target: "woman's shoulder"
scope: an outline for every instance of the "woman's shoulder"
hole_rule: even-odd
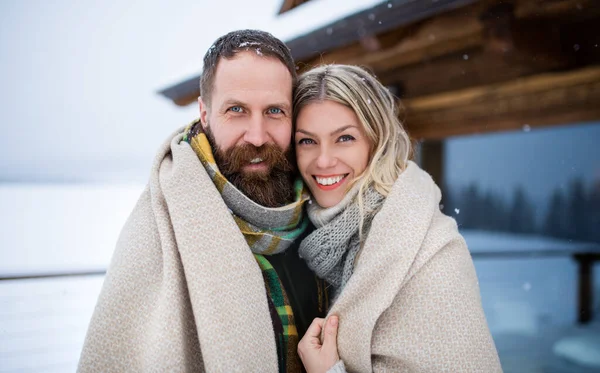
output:
[[[441,191],[427,172],[423,170],[414,162],[409,162],[408,166],[398,178],[378,215],[372,224],[377,225],[381,224],[387,226],[388,238],[392,240],[394,236],[412,236],[414,264],[416,270],[439,252],[449,245],[462,247],[466,248],[466,244],[459,231],[455,219],[444,214],[440,209]],[[404,251],[408,248],[397,246],[394,250]]]

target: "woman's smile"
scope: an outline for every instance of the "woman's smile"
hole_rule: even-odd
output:
[[[317,186],[321,189],[326,191],[335,189],[342,185],[347,179],[348,174],[342,174],[340,175],[313,175],[313,178],[316,182]]]

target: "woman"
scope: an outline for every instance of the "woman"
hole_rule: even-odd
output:
[[[308,372],[359,372],[378,371],[411,372],[501,372],[498,356],[482,310],[476,274],[466,245],[453,219],[442,214],[439,208],[441,193],[429,175],[409,160],[411,149],[409,138],[398,119],[396,100],[377,80],[361,68],[342,65],[329,65],[316,68],[301,76],[294,100],[296,153],[299,170],[313,196],[307,212],[317,229],[302,242],[299,253],[312,270],[331,284],[334,301],[326,320],[316,319],[299,345],[299,353]]]

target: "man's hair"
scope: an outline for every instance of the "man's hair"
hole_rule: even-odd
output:
[[[204,57],[203,64],[204,62],[203,71],[200,80],[200,94],[204,103],[210,106],[211,98],[217,66],[221,58],[232,59],[237,53],[248,51],[255,53],[260,56],[267,57],[276,58],[284,64],[290,73],[292,78],[292,87],[296,86],[297,77],[296,68],[290,50],[283,42],[267,32],[256,30],[238,30],[229,33],[217,39],[213,45],[209,48]]]

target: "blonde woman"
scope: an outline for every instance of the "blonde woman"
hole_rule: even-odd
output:
[[[359,67],[343,65],[329,65],[316,68],[301,76],[294,100],[296,153],[299,170],[313,196],[307,212],[317,229],[302,242],[299,253],[312,270],[331,285],[333,303],[326,319],[316,319],[299,345],[299,353],[308,372],[479,372],[501,372],[499,360],[482,308],[476,275],[469,252],[454,220],[439,211],[441,192],[429,175],[410,160],[411,146],[408,136],[399,120],[396,99],[371,75]]]

